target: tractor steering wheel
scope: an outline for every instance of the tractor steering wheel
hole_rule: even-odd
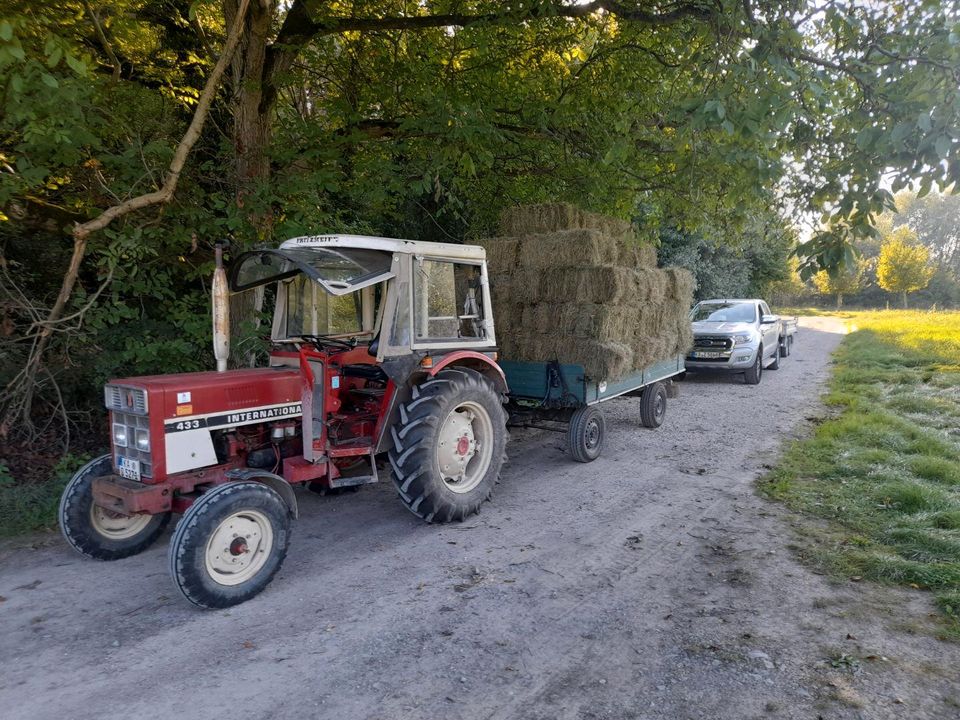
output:
[[[316,349],[321,351],[328,347],[336,349],[347,350],[354,349],[357,345],[357,340],[355,337],[348,340],[343,340],[323,335],[312,335],[302,334],[298,336],[314,345]]]

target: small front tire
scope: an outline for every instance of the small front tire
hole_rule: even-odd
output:
[[[567,449],[573,460],[583,463],[590,462],[598,458],[601,452],[605,437],[605,419],[600,409],[595,406],[584,406],[575,411],[570,420],[567,433]]]
[[[101,560],[115,560],[136,555],[151,546],[165,529],[170,520],[170,513],[126,515],[101,508],[93,503],[92,482],[94,478],[111,474],[113,470],[112,455],[104,455],[84,465],[73,477],[63,491],[58,512],[58,522],[64,538],[76,551],[90,558]]]
[[[171,540],[169,556],[171,574],[179,590],[193,604],[210,609],[231,607],[252,598],[266,587],[281,567],[288,550],[290,534],[290,510],[279,493],[264,484],[253,481],[236,481],[218,486],[200,496],[183,516]]]

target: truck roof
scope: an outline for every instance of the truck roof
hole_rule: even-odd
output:
[[[723,299],[712,299],[699,301],[699,304],[709,304],[732,303],[756,303],[763,302],[763,300],[756,298],[727,298]]]
[[[485,249],[481,246],[411,240],[370,236],[346,234],[342,235],[319,235],[295,237],[282,242],[279,249],[300,248],[358,248],[416,255],[468,260],[485,260]]]

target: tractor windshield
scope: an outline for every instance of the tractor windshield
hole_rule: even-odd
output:
[[[346,295],[362,288],[382,281],[391,276],[392,255],[388,252],[361,248],[335,248],[295,247],[278,250],[269,249],[255,250],[242,254],[232,265],[230,273],[230,290],[238,292],[294,277],[300,273],[321,284],[326,291],[334,296]]]

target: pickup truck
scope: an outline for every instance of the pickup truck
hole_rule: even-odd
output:
[[[686,371],[718,371],[732,373],[743,373],[748,384],[759,384],[764,368],[779,369],[782,358],[790,354],[797,329],[797,318],[785,318],[772,314],[766,302],[760,299],[715,299],[698,302],[692,310],[690,316],[693,328],[694,344],[685,361]]]

